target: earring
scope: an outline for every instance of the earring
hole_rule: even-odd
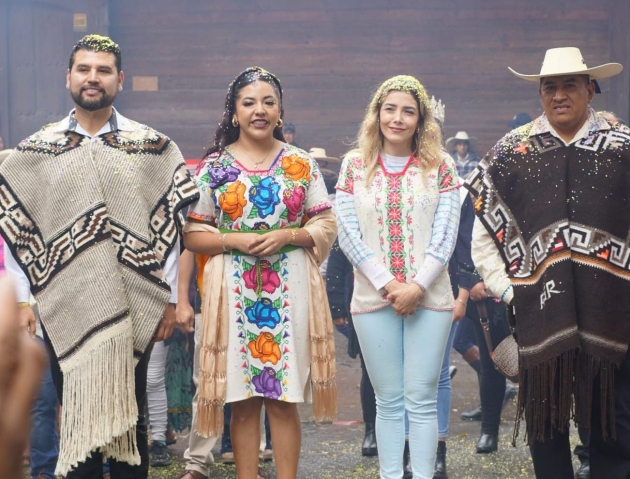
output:
[[[237,119],[235,118],[237,117],[233,117],[232,120],[232,124],[234,127],[238,127],[239,124]]]
[[[282,119],[279,119],[277,125],[278,128],[282,128],[284,123]]]

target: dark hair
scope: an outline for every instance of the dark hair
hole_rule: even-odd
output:
[[[217,152],[222,153],[228,145],[232,144],[238,139],[240,132],[240,127],[232,125],[232,120],[235,109],[235,103],[239,92],[245,87],[258,81],[264,81],[270,84],[278,94],[280,106],[280,118],[284,117],[284,111],[282,103],[282,90],[280,82],[276,76],[260,67],[255,66],[248,68],[239,74],[230,84],[228,88],[222,120],[215,132],[213,143],[206,152],[206,157]],[[273,131],[273,137],[283,142],[285,141],[281,127],[276,125]]]
[[[290,123],[285,123],[283,127],[283,132],[291,132],[295,134],[296,133],[296,129],[294,124]]]
[[[115,63],[118,73],[122,72],[121,51],[119,45],[117,44],[109,37],[96,34],[88,34],[82,38],[73,48],[69,60],[69,69],[71,71],[75,60],[76,52],[82,50],[97,52],[103,52],[112,53],[115,57]]]

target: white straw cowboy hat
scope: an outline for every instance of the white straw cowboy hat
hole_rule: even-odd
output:
[[[519,73],[508,66],[509,71],[519,78],[529,81],[536,82],[545,77],[571,75],[575,74],[588,75],[591,80],[603,79],[617,75],[623,70],[623,66],[618,63],[609,63],[591,68],[588,68],[579,49],[574,47],[565,47],[561,48],[555,48],[547,50],[539,74],[527,75]]]
[[[458,131],[454,137],[451,137],[446,140],[446,148],[448,152],[454,151],[456,141],[468,141],[469,145],[469,151],[475,151],[476,143],[477,140],[476,137],[471,137],[464,131]]]
[[[311,148],[308,153],[317,161],[320,168],[325,168],[328,166],[336,165],[340,165],[342,161],[338,158],[332,157],[327,156],[325,149],[321,148]]]

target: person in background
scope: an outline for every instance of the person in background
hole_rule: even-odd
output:
[[[507,123],[510,129],[515,129],[527,124],[531,122],[532,120],[531,116],[526,113],[522,112],[517,114]]]
[[[288,122],[283,125],[282,131],[287,144],[297,147],[299,147],[296,141],[296,128],[294,124]]]
[[[198,434],[197,428],[198,414],[197,407],[199,395],[198,391],[202,325],[200,321],[195,321],[195,311],[192,305],[188,294],[195,272],[195,254],[188,250],[183,250],[180,259],[178,303],[176,309],[176,324],[178,329],[184,333],[194,332],[194,356],[193,379],[196,389],[192,404],[192,416],[188,447],[184,453],[184,458],[186,462],[184,471],[178,479],[208,479],[210,464],[214,463],[214,458],[212,450],[218,438],[218,435],[207,437]],[[204,293],[200,276],[198,283],[200,294]]]
[[[430,101],[422,84],[414,77],[402,75],[384,81],[373,96],[358,134],[357,147],[343,159],[337,190],[336,214],[339,227],[339,245],[355,268],[354,288],[351,306],[353,320],[367,369],[375,391],[377,406],[376,431],[381,479],[399,479],[403,474],[403,458],[405,446],[405,411],[409,418],[409,443],[411,467],[415,477],[432,477],[436,458],[437,430],[437,387],[447,340],[451,328],[454,300],[446,268],[454,247],[460,214],[459,185],[453,161],[442,148],[440,128],[434,117]]]
[[[18,307],[16,295],[11,279],[5,276],[0,276],[0,342],[3,346],[3,352],[0,356],[0,396],[2,403],[0,410],[0,477],[8,479],[24,479],[23,461],[23,453],[27,446],[29,433],[31,429],[31,416],[32,410],[45,366],[45,355],[43,349],[27,335],[18,319]]]
[[[480,159],[476,152],[476,137],[471,137],[464,131],[460,131],[453,137],[451,137],[446,140],[446,149],[451,155],[455,162],[457,168],[458,174],[461,178],[466,178],[476,167],[480,160]]]
[[[2,136],[0,136],[0,151],[4,150],[5,148],[4,140]]]

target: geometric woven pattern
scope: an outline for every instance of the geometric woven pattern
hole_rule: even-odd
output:
[[[45,244],[40,233],[1,175],[0,176],[0,194],[4,203],[8,206],[0,215],[0,227],[8,238],[12,239],[11,248],[13,255],[20,260],[31,284],[31,292],[35,294],[42,290],[54,276],[60,272],[79,254],[86,249],[110,236],[110,230],[105,206],[101,204],[96,205],[90,210],[86,212],[64,230],[60,231],[52,240]]]
[[[527,243],[524,239],[512,213],[499,195],[486,170],[493,164],[500,170],[504,151],[515,151],[508,156],[513,161],[519,161],[519,154],[536,156],[565,146],[549,132],[523,138],[516,130],[506,136],[495,149],[495,155],[489,155],[480,162],[477,168],[467,179],[467,185],[475,194],[475,211],[493,238],[507,266],[507,271],[513,285],[536,283],[547,267],[556,262],[569,259],[576,262],[603,269],[617,276],[630,280],[630,245],[627,238],[620,238],[588,225],[571,222],[567,219],[560,220],[534,233]],[[594,131],[574,144],[576,148],[602,154],[602,158],[610,158],[615,150],[626,149],[630,142],[630,135],[627,129],[613,129]],[[597,167],[598,156],[593,156],[593,167]]]

